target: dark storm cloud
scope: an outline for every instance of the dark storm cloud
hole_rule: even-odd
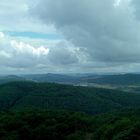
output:
[[[56,1],[52,0],[40,0],[40,2],[33,8],[31,12],[45,23],[48,24],[54,24],[57,29],[64,35],[67,40],[73,43],[76,47],[80,47],[83,52],[88,55],[88,59],[91,61],[100,61],[108,63],[125,63],[140,62],[140,30],[139,32],[140,25],[139,21],[135,18],[136,14],[136,9],[137,11],[140,9],[140,5],[138,0],[134,0],[135,5],[129,0],[122,0],[117,4],[115,5],[116,0],[81,0],[60,0]]]
[[[138,0],[132,0],[131,3],[132,4],[134,8],[135,18],[138,20],[140,20],[140,13],[139,15],[140,11],[140,1]]]
[[[51,64],[52,63],[54,65],[59,65],[57,66],[62,65],[70,65],[74,63],[77,63],[78,62],[78,58],[76,56],[71,49],[70,51],[69,48],[66,47],[64,43],[61,43],[57,46],[53,47],[50,51],[48,55],[48,58]]]

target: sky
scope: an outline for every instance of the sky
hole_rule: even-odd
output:
[[[0,74],[49,73],[87,73],[132,72],[140,72],[140,0],[65,0],[31,0],[33,1],[25,0],[0,0]]]

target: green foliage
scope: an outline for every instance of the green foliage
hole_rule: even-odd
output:
[[[140,94],[136,93],[132,93],[124,92],[116,90],[102,89],[97,88],[83,87],[64,85],[55,84],[43,83],[28,82],[22,81],[24,82],[16,82],[0,85],[0,110],[7,111],[11,109],[19,109],[27,107],[32,107],[44,109],[61,109],[73,111],[78,111],[85,112],[91,114],[97,114],[106,112],[111,111],[116,109],[129,108],[131,107],[134,108],[140,107]]]
[[[90,118],[86,115],[82,113],[78,113],[61,111],[49,111],[29,110],[24,110],[26,111],[4,113],[0,115],[0,139],[4,140],[4,139],[8,140],[6,139],[18,140],[16,139],[25,140],[46,140],[44,139],[51,140],[51,139],[58,140],[69,139],[73,138],[76,140],[83,137],[88,129],[88,127],[92,125],[90,122]]]
[[[0,111],[1,109],[0,117],[0,140],[134,140],[140,140],[140,110],[138,109],[140,106],[140,94],[136,93],[120,92],[122,91],[95,88],[83,87],[44,83],[27,82],[23,81],[24,82],[16,82],[0,85]],[[90,116],[86,114],[82,113],[74,112],[79,111],[84,112],[90,114],[94,114],[94,116]],[[118,109],[122,111],[115,112]],[[133,109],[126,109],[131,108]]]
[[[120,112],[116,112],[102,115],[92,116],[87,115],[83,113],[72,112],[62,111],[50,111],[30,109],[29,110],[25,109],[27,110],[18,111],[14,111],[0,114],[0,139],[3,140],[139,140],[140,138],[140,110],[134,110],[136,111],[129,110]],[[113,121],[110,121],[111,118],[114,118]],[[101,122],[103,123],[98,123]]]

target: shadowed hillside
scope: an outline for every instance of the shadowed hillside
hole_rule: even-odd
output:
[[[30,107],[36,107],[46,109],[63,109],[75,111],[81,111],[86,112],[92,114],[94,114],[106,112],[116,109],[132,107],[140,107],[140,94],[136,93],[132,93],[124,92],[116,90],[103,89],[86,87],[72,86],[66,85],[52,84],[46,83],[24,82],[12,82],[14,83],[9,83],[1,85],[0,86],[0,109],[3,110],[8,110],[12,108],[20,108],[32,106]]]
[[[139,84],[140,86],[140,74],[120,74],[118,75],[104,75],[97,77],[99,78],[89,77],[88,79],[88,77],[84,80],[82,81],[86,81],[90,83],[106,84],[117,85],[132,85]]]

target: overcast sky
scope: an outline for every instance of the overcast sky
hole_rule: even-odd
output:
[[[140,0],[30,0],[0,0],[0,74],[31,73],[46,73],[50,72],[55,73],[76,73],[80,72],[84,73],[117,72],[140,72]]]

